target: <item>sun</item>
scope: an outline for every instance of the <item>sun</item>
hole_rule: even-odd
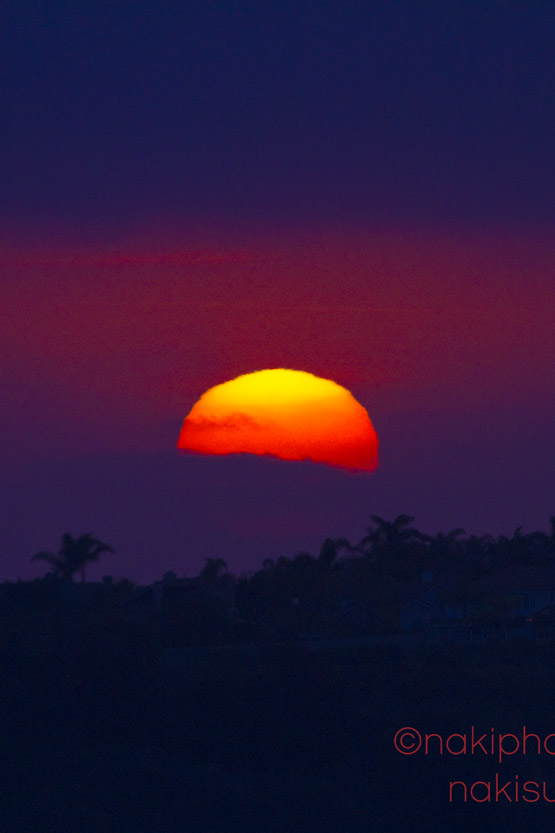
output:
[[[246,374],[211,388],[202,395],[184,420],[177,446],[182,451],[213,455],[247,453],[264,456],[269,455],[286,460],[307,460],[353,470],[373,471],[378,465],[378,438],[367,412],[345,388],[330,380],[302,371],[287,369],[269,369]]]

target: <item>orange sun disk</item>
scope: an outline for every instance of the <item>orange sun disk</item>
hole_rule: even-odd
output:
[[[308,460],[353,470],[373,471],[378,465],[378,438],[366,411],[346,389],[332,381],[301,371],[282,369],[270,369],[247,374],[209,389],[198,401],[185,419],[177,444],[178,450],[213,455],[244,453],[275,456],[287,460]]]

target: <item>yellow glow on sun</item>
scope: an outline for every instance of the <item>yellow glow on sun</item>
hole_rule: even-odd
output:
[[[377,465],[378,438],[366,411],[346,389],[332,381],[305,372],[285,369],[270,369],[247,374],[209,389],[198,401],[184,421],[178,442],[178,450],[209,454],[251,453],[261,455],[271,455],[290,460],[306,459],[352,469],[373,470]]]

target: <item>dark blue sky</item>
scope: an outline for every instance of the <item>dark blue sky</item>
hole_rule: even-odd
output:
[[[310,226],[322,222],[365,222],[381,224],[551,224],[554,219],[554,146],[555,8],[551,2],[327,2],[107,2],[7,0],[0,9],[2,48],[2,171],[0,183],[2,222],[17,229],[60,227],[82,237],[93,229],[106,233],[165,220],[240,225],[258,223]]]

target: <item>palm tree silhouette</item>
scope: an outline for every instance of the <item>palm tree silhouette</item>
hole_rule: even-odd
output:
[[[410,525],[415,520],[411,515],[401,514],[391,521],[387,521],[376,515],[370,515],[373,525],[367,529],[368,534],[359,542],[356,548],[365,558],[369,562],[374,564],[378,570],[399,578],[414,576],[423,569],[425,552],[431,538]]]
[[[401,514],[392,521],[387,521],[375,515],[369,516],[375,527],[368,527],[368,535],[363,538],[357,547],[364,550],[369,544],[371,552],[383,550],[398,550],[413,543],[430,541],[429,537],[410,525],[414,521],[414,517],[406,514]]]
[[[352,552],[354,548],[346,538],[341,537],[336,539],[326,538],[321,547],[318,557],[318,563],[325,568],[329,568],[337,559],[340,551]]]
[[[71,581],[76,572],[80,573],[82,582],[85,582],[85,574],[87,565],[92,562],[96,562],[102,552],[115,552],[111,546],[95,538],[90,532],[75,538],[67,533],[62,536],[61,546],[57,553],[46,551],[41,551],[32,556],[31,561],[42,560],[50,565],[52,574],[65,581]]]
[[[205,565],[200,572],[199,576],[204,579],[210,581],[216,581],[222,574],[227,572],[227,565],[224,559],[207,557],[205,560]]]
[[[442,572],[449,572],[457,567],[458,561],[463,557],[465,544],[465,540],[460,540],[462,536],[466,535],[466,531],[459,527],[451,530],[447,533],[438,532],[436,536],[431,539],[429,557],[429,566]]]

